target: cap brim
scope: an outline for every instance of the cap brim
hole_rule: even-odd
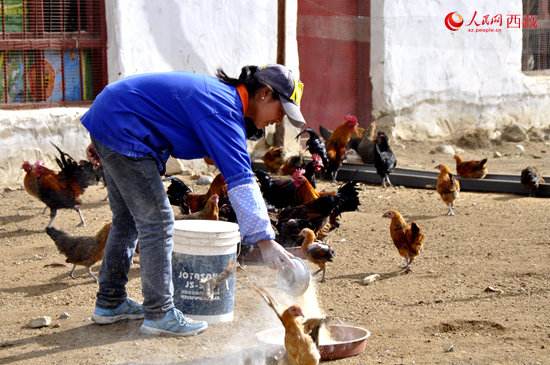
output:
[[[288,118],[292,125],[298,128],[302,128],[306,122],[298,106],[292,102],[281,98],[281,103],[286,114]]]

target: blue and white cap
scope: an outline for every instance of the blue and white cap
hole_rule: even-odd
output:
[[[300,103],[303,93],[304,84],[299,80],[295,79],[292,74],[291,70],[280,64],[272,64],[261,67],[254,75],[257,80],[273,89],[281,96],[280,100],[287,116],[293,125],[298,128],[302,128],[306,122],[300,110]]]

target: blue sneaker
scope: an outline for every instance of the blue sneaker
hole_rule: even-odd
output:
[[[150,335],[159,335],[164,334],[178,336],[190,336],[198,334],[207,329],[208,323],[204,321],[196,321],[184,316],[182,312],[175,308],[173,308],[167,312],[163,318],[156,320],[151,320],[145,319],[140,329],[142,333]]]
[[[144,319],[144,311],[142,305],[128,298],[128,299],[115,308],[109,309],[100,307],[96,305],[92,317],[93,322],[100,324],[109,324],[128,319]]]

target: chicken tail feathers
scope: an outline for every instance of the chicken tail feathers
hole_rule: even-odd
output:
[[[282,320],[281,313],[279,312],[277,303],[273,297],[269,294],[266,289],[260,287],[252,283],[251,284],[253,289],[258,293],[259,293],[262,298],[273,310],[279,319]]]
[[[319,138],[319,137],[315,131],[311,128],[306,128],[297,134],[295,138],[297,139],[302,135],[305,133],[308,133],[310,138],[313,134],[314,137]]]
[[[98,175],[89,161],[81,161],[81,163],[77,163],[75,159],[67,153],[63,151],[57,145],[50,141],[50,142],[59,153],[59,157],[54,158],[61,170],[60,177],[66,181],[70,182],[73,181],[77,183],[79,187],[79,195],[89,186],[98,183]]]
[[[489,159],[485,158],[481,160],[479,164],[480,168],[484,168],[488,161],[488,160]]]
[[[46,232],[48,235],[54,242],[59,252],[65,255],[68,251],[69,247],[71,247],[73,239],[72,236],[61,230],[59,230],[53,227],[47,227]]]
[[[358,194],[357,181],[349,181],[340,187],[337,192],[337,196],[339,199],[337,208],[339,213],[346,212],[355,211],[360,204]]]
[[[411,225],[412,239],[415,240],[419,236],[420,232],[420,227],[415,223],[417,222],[412,222]]]
[[[60,157],[56,157],[56,161],[62,171],[74,170],[76,169],[78,165],[74,159],[67,153],[61,150],[57,145],[52,142],[50,142],[59,153]]]
[[[50,238],[54,239],[54,240],[58,238],[63,236],[64,237],[68,235],[64,232],[53,227],[47,227],[46,230],[46,232]]]

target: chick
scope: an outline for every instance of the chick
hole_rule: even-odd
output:
[[[308,228],[303,228],[299,235],[304,238],[301,247],[301,249],[306,259],[319,267],[319,270],[312,275],[315,275],[322,271],[321,283],[325,281],[326,267],[326,262],[332,262],[335,255],[334,250],[327,244],[319,240],[317,240],[314,231]]]
[[[449,167],[444,164],[440,164],[434,168],[439,169],[440,173],[437,179],[436,189],[440,196],[443,201],[447,204],[448,208],[447,215],[454,216],[455,214],[453,209],[454,207],[454,201],[458,198],[460,190],[460,182],[456,178],[451,172]]]
[[[297,305],[292,305],[285,309],[281,308],[281,305],[264,289],[254,285],[253,287],[273,310],[281,322],[285,329],[284,344],[286,351],[286,355],[289,365],[318,365],[321,357],[318,347],[318,333],[320,325],[326,320],[322,319],[313,321],[309,320],[304,320],[304,315],[301,307]]]

